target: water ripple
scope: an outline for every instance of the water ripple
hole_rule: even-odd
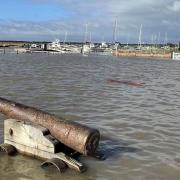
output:
[[[35,55],[21,54],[17,55],[8,54],[0,56],[0,87],[0,92],[1,96],[39,108],[63,117],[69,120],[75,121],[100,129],[102,137],[99,150],[107,156],[106,161],[100,161],[89,158],[82,158],[82,160],[89,168],[86,173],[79,175],[69,171],[63,175],[54,174],[44,171],[39,167],[40,162],[29,158],[20,156],[13,157],[5,157],[1,155],[0,162],[0,175],[6,179],[40,179],[71,179],[75,180],[94,179],[116,179],[137,180],[141,179],[164,180],[168,179],[178,180],[180,175],[180,131],[180,123],[179,119],[180,115],[180,103],[179,99],[180,93],[179,75],[180,69],[180,63],[172,61],[165,61],[134,59],[89,56],[85,57],[78,55],[64,55],[60,56],[54,55]],[[120,80],[130,80],[138,82],[143,85],[140,87],[134,87],[123,84],[110,84],[105,81],[109,78]],[[3,117],[1,117],[0,126],[0,138],[2,143],[3,135]]]

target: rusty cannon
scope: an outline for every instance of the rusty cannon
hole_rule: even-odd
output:
[[[66,165],[71,168],[81,172],[85,169],[82,164],[74,159],[74,154],[81,154],[96,157],[96,150],[98,146],[100,138],[100,134],[98,130],[80,124],[76,122],[68,121],[63,118],[60,118],[54,115],[35,108],[18,103],[2,98],[0,98],[0,113],[12,119],[5,120],[4,141],[5,144],[1,145],[1,150],[10,151],[14,148],[7,148],[8,144],[15,146],[16,149],[25,154],[32,154],[33,156],[37,156],[43,159],[48,159],[44,164],[50,163],[54,165],[61,171]],[[57,159],[63,160],[61,162],[57,161]]]

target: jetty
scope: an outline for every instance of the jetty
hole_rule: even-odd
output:
[[[168,60],[172,58],[172,52],[168,51],[158,50],[159,51],[147,50],[138,50],[120,49],[116,52],[117,51],[113,51],[113,55],[120,57],[132,57],[147,58],[161,59],[165,59]]]

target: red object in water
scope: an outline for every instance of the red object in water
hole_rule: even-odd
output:
[[[123,84],[133,86],[140,87],[141,85],[141,84],[133,81],[123,80],[107,79],[107,83],[114,84]]]

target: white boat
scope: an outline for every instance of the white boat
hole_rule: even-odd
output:
[[[73,45],[62,45],[62,47],[61,45],[62,49],[65,53],[72,54],[77,54],[81,53],[81,47],[80,47]]]
[[[175,60],[176,60],[180,61],[180,52],[173,52],[172,59]]]
[[[90,44],[84,44],[82,48],[82,54],[89,54],[91,50]]]
[[[48,48],[46,49],[53,51],[61,53],[64,53],[64,51],[63,51],[59,40],[57,39],[51,43],[48,44]]]
[[[58,40],[57,40],[53,41],[54,42],[48,44],[47,50],[55,52],[57,52],[57,54],[60,53],[72,54],[70,53],[74,54],[81,53],[81,47],[76,46],[74,45],[60,44],[60,41]]]

